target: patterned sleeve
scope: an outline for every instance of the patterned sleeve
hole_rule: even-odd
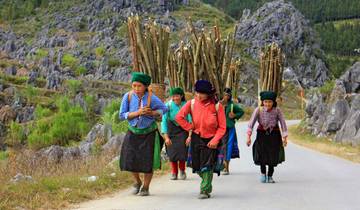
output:
[[[248,125],[248,129],[247,132],[248,136],[251,136],[252,134],[253,128],[255,124],[258,119],[259,113],[259,107],[257,107],[254,111],[252,115]]]
[[[288,135],[288,131],[286,123],[284,116],[282,112],[279,108],[277,108],[278,112],[278,118],[281,126],[282,136],[283,137],[287,137]]]

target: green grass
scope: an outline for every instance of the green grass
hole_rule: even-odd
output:
[[[78,58],[77,58],[70,54],[64,54],[63,58],[62,59],[62,66],[65,67],[69,67],[73,69],[76,69],[76,65],[77,66],[79,62]]]
[[[344,56],[329,54],[327,55],[326,56],[326,62],[328,65],[330,72],[334,79],[335,78],[339,78],[348,68],[352,66],[355,62],[360,61],[360,56]]]
[[[8,157],[8,152],[6,151],[0,151],[0,161],[3,161],[7,159]]]
[[[193,22],[195,22],[199,20],[203,21],[206,25],[207,27],[211,27],[217,24],[219,25],[222,30],[229,30],[234,27],[235,21],[235,20],[221,11],[207,4],[201,3],[198,1],[191,1],[190,5],[188,6],[182,6],[177,10],[172,13],[172,17],[173,16],[177,19],[179,19],[185,21],[190,17]]]
[[[334,26],[338,29],[339,28],[343,25],[346,24],[356,25],[356,24],[360,23],[360,19],[350,19],[346,20],[343,20],[333,21]]]
[[[323,86],[319,87],[319,90],[321,94],[329,96],[331,93],[335,85],[335,81],[331,81],[333,80],[325,82],[325,84]]]
[[[305,129],[304,129],[302,125],[297,126],[291,126],[289,129],[289,139],[293,142],[299,145],[324,153],[337,156],[351,161],[353,162],[360,163],[360,146],[356,146],[356,147],[346,144],[334,142],[331,138],[324,138],[326,137],[319,138],[315,136],[311,135],[311,133]]]
[[[0,194],[2,199],[0,199],[0,209],[14,209],[20,207],[26,209],[64,209],[81,202],[98,198],[102,196],[110,194],[131,186],[133,179],[131,174],[127,172],[121,172],[118,167],[118,160],[111,165],[108,164],[111,159],[107,158],[102,155],[91,157],[87,162],[76,160],[71,163],[60,164],[49,166],[40,166],[34,171],[43,171],[44,174],[25,174],[31,175],[35,182],[20,182],[16,184],[8,182],[13,175],[12,169],[6,167],[0,168]],[[168,164],[164,163],[162,170],[155,172],[155,178],[166,174],[169,170]],[[96,176],[99,178],[94,182],[88,182],[82,179],[90,176]],[[26,170],[21,167],[32,167],[30,166],[19,165],[21,169]],[[110,175],[114,173],[114,176]]]

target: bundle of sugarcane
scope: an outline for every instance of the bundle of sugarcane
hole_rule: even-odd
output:
[[[235,44],[235,34],[229,33],[225,39],[222,39],[220,30],[218,26],[214,26],[211,32],[206,33],[204,29],[199,33],[197,33],[190,20],[188,23],[188,27],[191,34],[190,39],[190,55],[192,55],[192,62],[193,70],[192,76],[193,81],[200,79],[206,79],[212,82],[219,96],[222,97],[223,91],[226,87],[231,87],[228,85],[239,84],[239,73],[241,66],[241,62],[233,62],[233,56]],[[232,64],[234,68],[233,71],[230,71]]]
[[[259,91],[272,91],[276,92],[279,96],[281,95],[282,83],[283,69],[284,59],[285,57],[280,47],[276,43],[272,43],[264,48],[260,55],[260,70]]]
[[[133,65],[134,71],[139,71],[147,74],[151,76],[153,81],[152,88],[155,94],[157,94],[161,99],[165,99],[165,88],[164,84],[166,73],[167,62],[169,46],[170,27],[163,27],[159,26],[154,22],[150,20],[142,28],[140,16],[130,16],[128,19],[128,33],[130,41],[131,46],[131,50],[133,58]]]
[[[171,88],[172,87],[181,87],[183,88],[185,92],[192,92],[192,91],[194,84],[194,74],[191,50],[190,51],[191,46],[186,46],[185,47],[184,42],[180,42],[179,47],[175,50],[170,50],[170,52],[168,58],[168,68],[167,75],[169,79]]]
[[[241,69],[243,64],[241,60],[239,59],[230,64],[230,70],[228,75],[226,87],[227,87],[231,88],[233,92],[232,94],[234,98],[237,98],[237,91],[240,87],[240,69]]]

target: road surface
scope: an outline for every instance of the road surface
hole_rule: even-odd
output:
[[[251,150],[245,144],[246,123],[238,123],[237,128],[241,159],[231,160],[231,176],[214,176],[212,199],[198,200],[200,178],[195,174],[191,174],[188,168],[188,180],[170,181],[168,175],[154,180],[150,188],[151,197],[142,197],[130,195],[130,190],[125,190],[108,197],[80,204],[74,209],[89,210],[189,210],[193,209],[200,210],[223,210],[227,209],[258,210],[287,210],[291,209],[308,210],[360,210],[360,165],[332,156],[313,151],[290,143],[286,149],[286,162],[275,168],[274,178],[277,183],[273,184],[264,184],[259,182],[259,167],[253,164]],[[288,124],[298,123],[295,121],[289,121]]]

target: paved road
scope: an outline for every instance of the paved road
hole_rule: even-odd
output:
[[[237,159],[231,162],[231,176],[214,177],[214,189],[211,200],[197,200],[200,180],[199,176],[188,173],[189,179],[182,181],[170,181],[166,175],[153,181],[151,188],[151,197],[141,197],[129,195],[129,190],[122,191],[109,197],[81,204],[76,208],[90,210],[159,210],[194,209],[198,210],[205,209],[215,209],[270,210],[296,209],[313,210],[360,210],[360,165],[331,156],[316,152],[290,143],[286,149],[286,162],[275,168],[274,179],[278,182],[274,184],[263,184],[259,182],[259,168],[252,163],[251,149],[246,147],[244,139],[246,128],[246,123],[239,123],[237,129],[241,154],[241,159]],[[298,122],[288,121],[290,125]]]

